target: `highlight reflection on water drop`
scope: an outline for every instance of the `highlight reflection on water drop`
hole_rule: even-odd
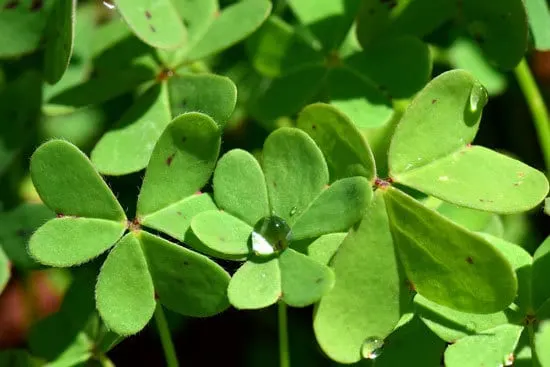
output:
[[[111,2],[106,0],[103,0],[103,5],[109,9],[111,10],[115,9],[116,5]]]
[[[281,252],[287,248],[290,242],[291,233],[290,228],[284,219],[274,215],[271,215],[260,219],[254,227],[252,235],[252,249],[255,254],[259,256],[269,256]]]
[[[471,112],[477,112],[481,110],[488,102],[488,93],[485,87],[479,83],[476,83],[472,88],[470,95],[469,104],[470,102],[470,108]]]
[[[370,337],[365,340],[362,346],[362,350],[361,351],[363,358],[368,359],[376,359],[381,354],[384,343],[383,339],[376,337]]]

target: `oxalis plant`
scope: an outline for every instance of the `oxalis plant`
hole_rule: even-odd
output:
[[[156,0],[77,1],[73,0],[0,0],[0,348],[18,347],[0,352],[0,366],[111,366],[128,343],[157,334],[161,343],[146,346],[163,350],[166,366],[199,364],[181,349],[181,323],[197,325],[208,334],[208,350],[230,362],[237,352],[226,335],[246,337],[247,360],[240,365],[323,365],[451,367],[550,366],[550,238],[544,238],[531,218],[539,214],[544,232],[550,211],[548,176],[514,156],[478,145],[488,140],[483,130],[473,145],[489,97],[497,106],[517,88],[506,71],[512,70],[531,112],[543,162],[550,170],[550,120],[541,94],[524,57],[527,51],[550,50],[550,12],[544,0],[465,1],[296,0],[278,1]],[[256,330],[277,331],[279,359],[271,358],[244,323],[224,334],[208,320],[226,320],[235,316],[252,319]],[[513,127],[518,141],[528,141],[520,124],[521,107],[514,104]],[[515,146],[514,153],[537,167],[530,153]],[[46,312],[39,303],[44,292],[53,306]],[[484,119],[495,120],[506,113],[491,109]],[[264,320],[272,313],[278,320],[272,324]]]

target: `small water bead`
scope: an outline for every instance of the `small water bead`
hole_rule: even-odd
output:
[[[383,338],[374,337],[370,337],[365,340],[362,346],[362,350],[361,351],[363,358],[368,359],[376,359],[382,353],[382,349],[384,344]]]
[[[104,6],[111,10],[112,10],[116,8],[116,6],[112,1],[104,0],[103,3]]]
[[[269,256],[281,252],[287,248],[290,242],[291,233],[290,228],[284,219],[274,215],[272,215],[260,219],[254,227],[252,235],[252,249],[255,254],[259,256]]]
[[[485,87],[479,83],[474,84],[470,93],[470,97],[469,101],[470,107],[470,111],[474,113],[479,112],[487,104],[488,100],[488,93]]]
[[[289,215],[292,216],[294,216],[297,212],[297,207],[293,207],[290,211]]]

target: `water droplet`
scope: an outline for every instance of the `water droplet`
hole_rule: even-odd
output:
[[[106,0],[103,0],[103,5],[109,9],[112,10],[116,8],[115,4],[110,1]]]
[[[291,233],[288,224],[282,218],[272,215],[260,219],[254,227],[254,230],[252,234],[252,249],[255,254],[259,256],[268,256],[279,253],[287,248],[290,242]]]
[[[382,352],[382,348],[384,343],[383,339],[376,337],[371,337],[366,339],[363,343],[361,352],[364,359],[376,359]]]
[[[488,102],[488,93],[484,86],[479,83],[474,84],[470,93],[470,100],[469,100],[471,112],[475,113],[480,111]]]
[[[291,209],[289,214],[290,216],[294,216],[295,215],[297,211],[297,207],[292,207],[292,209]]]

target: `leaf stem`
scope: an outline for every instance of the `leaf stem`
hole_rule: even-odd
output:
[[[278,317],[279,339],[280,367],[290,367],[289,343],[288,338],[287,313],[287,305],[282,301],[278,301]]]
[[[546,167],[547,175],[550,175],[550,119],[544,101],[534,78],[529,68],[527,61],[523,58],[522,60],[514,70],[517,80],[524,95],[532,115],[542,153]]]
[[[179,367],[179,365],[173,343],[171,337],[170,332],[163,309],[161,304],[157,300],[157,305],[154,314],[155,321],[158,329],[161,342],[164,352],[166,361],[168,367]]]
[[[535,338],[533,325],[534,324],[530,323],[527,326],[529,339],[529,343],[531,351],[531,358],[533,367],[537,367],[537,359],[535,350],[534,339]]]

